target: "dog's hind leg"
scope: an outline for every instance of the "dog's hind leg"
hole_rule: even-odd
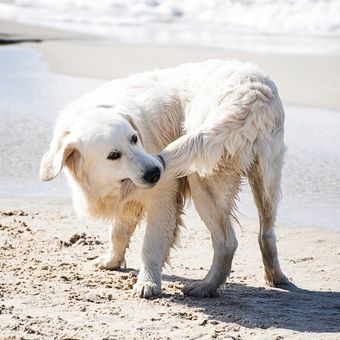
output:
[[[277,151],[265,144],[264,148],[258,145],[259,151],[255,153],[256,157],[254,163],[248,172],[248,178],[259,215],[260,230],[258,240],[263,260],[266,282],[271,286],[276,286],[288,284],[290,280],[281,272],[276,245],[276,238],[274,230],[274,226],[276,218],[277,208],[280,197],[280,189],[281,173],[283,158],[283,142],[279,148]]]
[[[210,270],[202,281],[193,282],[185,287],[183,291],[185,295],[191,295],[201,297],[208,297],[216,295],[218,287],[225,282],[231,271],[232,260],[237,247],[237,241],[230,219],[234,205],[234,201],[239,190],[240,180],[240,176],[235,173],[227,175],[223,173],[214,174],[208,177],[204,178],[195,173],[189,176],[190,189],[197,211],[210,232],[214,251],[213,260]]]

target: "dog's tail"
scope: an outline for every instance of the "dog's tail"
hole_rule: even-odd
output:
[[[261,82],[252,82],[242,85],[241,89],[234,94],[230,95],[224,103],[220,104],[214,112],[210,112],[207,120],[195,131],[187,133],[167,146],[160,154],[164,160],[167,174],[178,177],[186,176],[196,171],[203,176],[211,174],[224,156],[236,160],[240,170],[245,173],[249,170],[255,159],[271,157],[271,153],[281,152],[283,147],[284,111],[274,83],[269,80],[265,83]]]

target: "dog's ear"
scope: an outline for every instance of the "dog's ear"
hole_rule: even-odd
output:
[[[49,181],[53,179],[60,173],[63,168],[65,164],[70,164],[73,169],[74,167],[73,157],[75,159],[77,152],[75,145],[71,144],[67,144],[62,146],[58,149],[50,148],[50,150],[46,152],[42,159],[40,169],[39,176],[40,180],[45,181]]]
[[[79,153],[74,142],[70,139],[70,132],[65,128],[56,128],[54,136],[50,145],[50,149],[44,155],[41,162],[39,176],[40,180],[45,181],[49,181],[55,178],[61,171],[66,164],[70,167],[71,170],[75,168],[75,162],[79,157]]]
[[[139,139],[140,140],[142,145],[144,145],[142,136],[139,128],[138,127],[138,126],[131,116],[128,114],[124,114],[124,115],[131,125],[137,132]]]

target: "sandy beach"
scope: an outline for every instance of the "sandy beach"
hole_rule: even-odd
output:
[[[336,127],[339,122],[340,57],[335,55],[312,56],[296,55],[270,55],[195,48],[118,45],[109,40],[62,31],[0,21],[0,38],[2,42],[18,41],[22,43],[0,46],[0,90],[2,97],[0,108],[0,339],[273,339],[340,339],[340,241],[339,206],[340,202],[339,139]],[[132,298],[131,293],[138,271],[144,225],[136,231],[127,256],[127,269],[115,272],[99,270],[94,267],[93,260],[107,251],[109,226],[95,221],[83,221],[74,214],[68,190],[64,178],[49,184],[38,183],[37,176],[40,160],[48,145],[57,112],[64,104],[108,80],[145,70],[213,58],[232,58],[250,61],[260,65],[277,83],[287,111],[287,140],[288,150],[283,181],[283,197],[277,229],[278,246],[282,268],[293,284],[288,290],[270,288],[264,285],[262,264],[257,243],[258,223],[251,209],[246,187],[240,203],[240,226],[234,226],[240,243],[234,259],[231,280],[221,289],[219,298],[197,299],[183,296],[180,289],[191,280],[203,278],[211,263],[212,253],[210,235],[191,204],[186,210],[185,227],[181,232],[181,246],[172,251],[171,265],[163,269],[163,296],[150,300]]]

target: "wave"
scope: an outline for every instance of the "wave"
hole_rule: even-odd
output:
[[[183,0],[105,0],[98,1],[86,0],[0,0],[0,18],[66,29],[81,32],[108,36],[120,42],[135,43],[180,44],[261,51],[309,53],[329,53],[340,52],[340,0],[280,0],[203,0],[199,1]]]

